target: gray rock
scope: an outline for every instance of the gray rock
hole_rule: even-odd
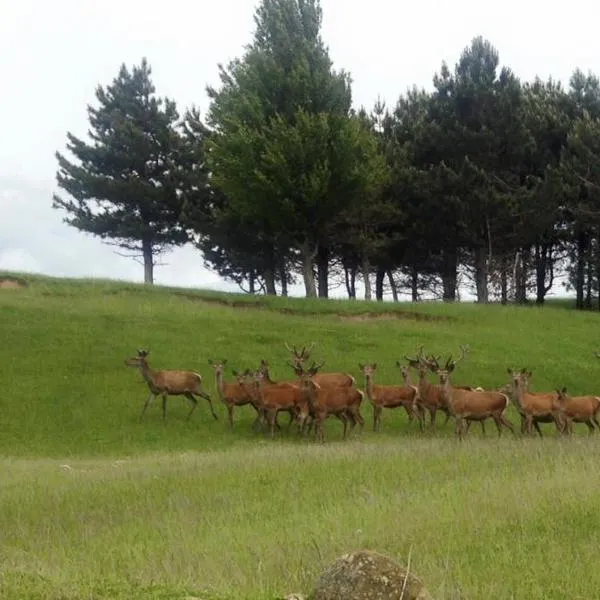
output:
[[[390,558],[376,552],[367,550],[360,550],[343,556],[338,559],[320,575],[316,583],[314,590],[310,596],[310,600],[432,600],[423,583],[414,575]]]

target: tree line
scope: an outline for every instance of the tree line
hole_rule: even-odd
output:
[[[356,298],[356,282],[363,282],[365,299],[410,293],[413,302],[430,297],[458,301],[462,290],[472,290],[479,302],[543,302],[560,277],[575,294],[578,309],[600,309],[600,84],[596,75],[575,70],[566,87],[555,79],[522,82],[509,67],[500,67],[499,53],[489,41],[477,36],[465,47],[453,69],[443,61],[430,91],[414,87],[401,94],[393,108],[378,100],[371,108],[353,109],[351,74],[334,68],[321,34],[322,13],[319,0],[262,0],[255,12],[255,35],[242,56],[219,68],[220,86],[207,88],[210,105],[204,120],[194,105],[180,114],[173,99],[157,96],[147,60],[129,70],[124,64],[110,85],[96,87],[97,107],[89,106],[89,142],[68,133],[67,147],[75,161],[58,152],[57,184],[67,195],[54,195],[53,206],[66,212],[65,222],[143,258],[146,283],[152,283],[155,260],[165,250],[191,241],[202,254],[205,265],[250,293],[287,294],[288,285],[302,279],[307,296],[327,297],[333,285],[343,285],[349,298]]]

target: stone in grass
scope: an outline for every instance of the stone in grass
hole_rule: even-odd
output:
[[[310,600],[432,600],[423,583],[414,575],[388,557],[373,551],[361,550],[342,556],[323,572],[316,582],[314,590],[310,596]]]

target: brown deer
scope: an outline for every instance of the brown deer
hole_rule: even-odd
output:
[[[329,373],[317,373],[312,378],[316,383],[325,384],[353,386],[356,382],[355,378],[350,374],[341,372],[333,372]],[[285,346],[292,356],[291,361],[288,363],[294,371],[304,368],[304,364],[309,358],[311,352],[315,345],[313,341],[308,348],[303,347],[301,351],[297,351],[296,346],[290,347],[286,341]],[[325,364],[322,362],[319,368]]]
[[[550,423],[554,422],[558,431],[561,432],[564,426],[564,422],[560,412],[553,410],[554,403],[556,396],[555,392],[547,393],[539,392],[535,393],[529,391],[529,381],[532,376],[532,372],[525,368],[519,371],[508,368],[506,372],[510,375],[511,393],[517,409],[521,417],[521,433],[533,434],[532,427],[535,427],[536,431],[541,438],[542,432],[539,426],[540,423]]]
[[[254,404],[254,400],[252,396],[251,391],[246,383],[249,370],[241,374],[234,370],[233,373],[236,378],[236,383],[229,383],[224,381],[224,370],[227,363],[227,359],[220,361],[214,361],[208,358],[208,364],[214,369],[216,382],[216,386],[220,399],[227,408],[228,412],[229,428],[233,430],[233,409],[237,406],[244,406],[250,404],[257,411],[257,420],[261,416],[259,410]]]
[[[424,429],[423,422],[422,411],[418,411],[415,407],[418,394],[418,387],[410,385],[399,386],[391,385],[382,385],[373,383],[374,374],[377,368],[377,363],[365,364],[359,363],[359,367],[365,378],[365,391],[366,395],[373,407],[373,431],[379,431],[381,424],[381,414],[384,408],[391,409],[401,407],[405,409],[409,417],[415,418],[415,416],[419,419],[421,431]]]
[[[168,395],[183,395],[191,402],[192,406],[186,418],[190,418],[197,405],[196,395],[206,399],[209,404],[213,419],[218,419],[213,407],[210,395],[202,390],[202,377],[199,373],[180,370],[166,370],[156,371],[151,369],[147,361],[149,351],[138,349],[137,356],[125,360],[125,366],[139,368],[143,377],[151,392],[143,407],[140,417],[140,423],[149,404],[158,395],[162,395],[162,404],[163,420],[166,420],[166,403]]]
[[[590,395],[582,396],[569,396],[566,386],[561,389],[557,389],[557,396],[553,400],[553,408],[554,412],[559,414],[564,420],[564,424],[563,429],[564,433],[571,434],[573,430],[573,423],[585,423],[588,428],[590,434],[594,433],[596,427],[600,430],[600,424],[598,420],[598,414],[600,410],[600,397]]]
[[[437,411],[440,410],[446,414],[446,418],[444,425],[449,421],[450,415],[442,394],[442,390],[440,385],[431,383],[427,378],[428,373],[430,370],[430,365],[423,353],[423,346],[420,346],[417,354],[414,359],[405,355],[404,358],[410,367],[416,369],[419,375],[417,405],[423,414],[426,409],[430,414],[430,427],[434,429],[435,425]]]
[[[291,420],[296,419],[300,428],[302,427],[304,417],[307,413],[306,403],[307,399],[304,389],[299,385],[287,382],[273,383],[268,383],[262,370],[258,369],[254,374],[253,391],[253,398],[259,410],[263,412],[266,421],[270,429],[271,437],[274,437],[274,433],[276,425],[276,419],[279,412],[289,412],[291,416]]]
[[[336,416],[343,424],[343,439],[347,438],[347,422],[351,422],[350,432],[358,422],[362,428],[364,421],[360,412],[360,406],[364,396],[362,391],[351,386],[343,385],[325,385],[315,382],[315,376],[319,367],[313,365],[309,370],[302,373],[301,377],[301,383],[307,395],[308,405],[303,407],[305,412],[303,421],[310,415],[314,421],[316,438],[324,443],[324,434],[323,429],[325,420],[330,416]]]
[[[423,431],[424,427],[425,414],[423,406],[419,403],[419,387],[412,380],[410,370],[410,366],[400,363],[400,361],[396,361],[396,365],[400,370],[404,385],[407,386],[414,387],[416,391],[412,408],[412,411],[408,414],[409,422],[413,421],[416,415],[419,421],[421,431]]]
[[[504,415],[509,403],[508,395],[493,391],[473,391],[451,387],[450,375],[454,370],[458,361],[465,357],[465,347],[461,347],[462,354],[458,360],[454,361],[449,357],[444,368],[440,368],[436,358],[432,359],[437,373],[439,377],[446,403],[451,414],[455,417],[456,425],[456,433],[461,441],[467,432],[467,421],[483,421],[489,418],[493,419],[497,427],[499,436],[501,436],[503,426],[510,430],[514,435],[514,428]]]

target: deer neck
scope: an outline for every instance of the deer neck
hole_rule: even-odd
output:
[[[373,384],[372,375],[371,377],[370,375],[365,377],[365,391],[367,396],[369,400],[372,400],[373,392]]]
[[[215,371],[216,383],[217,389],[221,397],[223,397],[224,385],[223,377],[223,373],[220,369]]]
[[[443,383],[440,383],[442,393],[442,397],[451,411],[453,408],[452,387],[449,378]]]
[[[146,382],[150,385],[154,385],[156,376],[156,372],[151,369],[148,363],[145,361],[140,363],[140,369],[142,376]]]

